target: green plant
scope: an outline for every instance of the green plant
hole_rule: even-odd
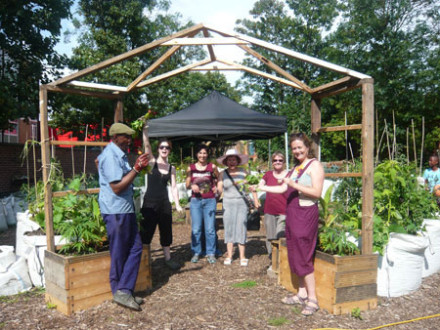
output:
[[[361,320],[363,320],[363,317],[362,317],[360,308],[356,307],[358,308],[353,308],[351,311],[351,317]]]
[[[290,322],[286,317],[279,317],[275,318],[272,318],[268,320],[268,325],[273,326],[281,326],[287,324],[291,323]]]
[[[387,160],[377,166],[374,175],[374,204],[373,227],[373,251],[383,254],[383,250],[388,242],[390,233],[395,232],[410,234],[415,234],[422,229],[423,219],[432,217],[437,209],[433,196],[417,183],[416,170],[413,164],[408,165],[403,161],[393,161]],[[344,178],[339,185],[335,193],[336,200],[341,202],[340,207],[331,212],[338,214],[342,217],[341,221],[355,232],[361,230],[362,217],[361,180],[354,178]]]
[[[374,176],[375,187],[374,194],[374,198],[375,202],[374,207],[374,250],[383,253],[384,243],[388,242],[389,234],[392,232],[411,234],[415,234],[422,229],[422,223],[424,218],[429,218],[433,216],[437,210],[437,206],[432,195],[417,183],[415,165],[409,165],[396,161],[385,161],[377,166]]]
[[[251,288],[257,285],[257,282],[249,280],[248,280],[232,284],[231,286],[235,288]]]
[[[344,212],[342,204],[340,202],[331,200],[334,186],[332,184],[326,191],[324,198],[320,198],[320,221],[318,245],[318,249],[327,253],[341,255],[341,256],[354,254],[359,251],[358,246],[349,240],[348,236],[356,237],[356,233],[350,216]],[[342,219],[344,221],[335,221],[338,219]]]
[[[49,309],[56,309],[57,305],[49,301],[47,302],[46,303],[46,307]]]
[[[61,235],[68,243],[61,247],[60,252],[68,254],[71,253],[80,254],[96,252],[102,249],[106,240],[106,229],[101,217],[97,199],[97,195],[89,194],[82,194],[78,192],[88,187],[87,177],[83,176],[65,180],[55,161],[54,163],[49,180],[54,191],[70,190],[74,192],[61,197],[53,197],[52,201],[54,233]],[[33,191],[28,192],[29,209],[34,219],[44,230],[45,226],[44,201],[44,184],[39,181]]]

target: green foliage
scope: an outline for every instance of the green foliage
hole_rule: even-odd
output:
[[[47,309],[56,309],[57,305],[56,304],[49,301],[45,303],[47,304],[46,305]]]
[[[349,236],[353,237],[357,237],[357,234],[355,230],[356,226],[353,225],[352,219],[348,214],[344,212],[342,207],[341,202],[331,200],[334,185],[331,185],[327,190],[324,198],[320,198],[320,215],[321,225],[319,229],[318,249],[329,254],[344,255],[352,255],[359,252],[358,247],[348,239]],[[340,218],[343,221],[335,221]],[[356,220],[355,223],[357,225]]]
[[[273,326],[280,326],[291,323],[290,322],[289,319],[288,319],[285,317],[278,317],[276,318],[272,318],[268,320],[268,325]]]
[[[388,241],[389,233],[394,232],[410,234],[415,234],[422,229],[422,223],[424,218],[431,218],[437,210],[437,206],[432,195],[418,184],[415,173],[415,169],[413,165],[408,165],[394,161],[385,161],[377,166],[374,176],[375,185],[374,194],[375,205],[374,210],[375,215],[374,220],[374,250],[382,253],[384,245]]]
[[[49,79],[60,76],[62,65],[66,60],[54,51],[54,47],[58,41],[61,29],[61,20],[70,16],[69,6],[74,2],[70,0],[48,0],[43,2],[27,0],[22,1],[8,0],[3,0],[0,8],[0,129],[6,129],[9,125],[8,120],[22,117],[38,118],[38,98],[39,84],[49,82]]]
[[[361,320],[363,320],[363,316],[361,315],[361,311],[359,307],[355,308],[353,308],[351,312],[351,317]]]
[[[68,254],[72,253],[77,254],[82,254],[96,252],[103,248],[106,238],[106,231],[105,226],[102,220],[96,194],[79,194],[78,192],[83,189],[88,188],[86,177],[79,177],[68,180],[65,180],[55,161],[51,172],[50,181],[53,191],[58,191],[71,190],[74,192],[61,197],[52,197],[53,219],[54,233],[62,236],[69,243],[62,246],[60,252]],[[45,226],[44,201],[44,187],[43,182],[38,181],[36,186],[28,191],[27,199],[29,204],[29,210],[34,219],[44,230]]]
[[[247,281],[244,281],[232,284],[231,286],[235,288],[244,288],[246,289],[254,287],[258,284],[257,283],[256,281],[249,280],[245,280]]]
[[[417,183],[415,167],[413,164],[409,165],[403,162],[387,160],[377,166],[374,175],[374,204],[373,227],[373,251],[381,253],[388,242],[390,233],[394,232],[410,234],[415,234],[422,229],[423,219],[433,217],[438,208],[432,195]],[[332,212],[342,216],[342,222],[354,230],[360,230],[362,226],[361,180],[354,178],[343,178],[335,194],[336,200],[343,203],[341,207]]]

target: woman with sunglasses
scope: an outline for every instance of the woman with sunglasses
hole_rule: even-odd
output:
[[[141,211],[143,218],[140,223],[140,231],[143,244],[150,244],[157,226],[159,226],[160,238],[160,243],[163,248],[165,263],[170,269],[174,270],[179,269],[181,265],[177,262],[171,259],[170,246],[172,243],[172,207],[169,200],[167,187],[169,182],[171,182],[171,189],[173,198],[178,212],[182,211],[179,201],[179,197],[176,182],[176,168],[167,162],[172,146],[171,141],[161,138],[158,144],[158,155],[156,159],[150,151],[149,156],[149,163],[152,167],[152,171],[148,174],[147,181],[147,190],[145,194]],[[146,150],[151,150],[147,129],[144,127],[144,145]]]
[[[298,276],[299,287],[296,295],[289,295],[281,301],[286,304],[297,304],[303,307],[301,314],[307,316],[314,314],[319,308],[316,294],[313,259],[317,242],[319,213],[318,206],[318,201],[321,195],[324,179],[324,171],[321,163],[312,156],[310,140],[302,133],[295,133],[290,135],[290,147],[295,160],[295,166],[284,179],[281,185],[271,187],[263,183],[258,186],[263,191],[274,193],[286,193],[287,198],[286,221],[286,239],[290,271]]]
[[[284,194],[279,194],[267,192],[264,204],[264,220],[266,232],[266,246],[270,260],[272,257],[272,249],[271,240],[279,239],[280,237],[284,237],[286,213],[286,198]],[[283,153],[279,151],[275,151],[271,156],[273,170],[267,171],[260,182],[261,185],[274,186],[278,186],[284,183],[283,181],[287,174],[285,167],[285,157]],[[254,187],[250,187],[251,191],[253,190],[254,202],[257,206],[259,203]]]
[[[218,174],[218,170],[216,165],[209,162],[209,151],[208,146],[201,144],[196,147],[197,162],[191,165],[187,168],[186,189],[191,189],[192,193],[190,204],[191,224],[192,229],[191,240],[191,248],[193,255],[191,262],[196,264],[205,250],[207,257],[207,261],[211,264],[216,263],[216,241],[215,216],[217,202],[216,201],[216,189]],[[205,239],[203,243],[202,235]]]

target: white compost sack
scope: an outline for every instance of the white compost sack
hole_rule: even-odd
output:
[[[420,287],[422,279],[422,272],[424,261],[424,252],[428,245],[428,238],[425,236],[419,236],[395,233],[391,233],[389,241],[385,249],[384,256],[379,256],[378,261],[377,286],[377,293],[379,296],[392,297],[396,297],[410,293],[416,290]]]
[[[180,199],[184,198],[188,198],[187,190],[186,187],[186,183],[180,183],[176,184],[178,192],[179,198]],[[173,203],[174,199],[172,194],[172,190],[170,185],[167,186],[168,196],[168,197],[171,203],[172,201]]]
[[[15,212],[13,206],[14,202],[14,198],[11,194],[11,196],[1,199],[1,206],[3,210],[2,210],[5,216],[8,226],[12,226],[16,225],[16,219]]]
[[[12,246],[7,246],[4,245],[0,246],[0,273],[6,272],[9,266],[15,262],[16,261],[16,257],[14,251],[14,247]]]
[[[29,290],[32,286],[31,280],[30,280],[27,268],[26,260],[20,256],[7,270],[6,272],[0,273],[0,296],[5,295],[13,295],[25,291]]]
[[[424,254],[424,265],[422,273],[422,277],[426,277],[440,271],[440,220],[430,219],[425,219],[423,224],[425,225],[426,234],[429,240],[429,245]]]
[[[30,219],[30,215],[28,210],[25,212],[18,212],[17,215],[16,239],[16,255],[26,257],[30,252],[32,248],[24,243],[23,239],[26,232],[32,232],[40,228],[38,224]]]
[[[45,286],[44,271],[44,252],[47,248],[47,242],[46,235],[32,236],[28,236],[24,235],[23,239],[26,249],[26,250],[30,252],[26,255],[29,274],[31,281],[34,286],[43,287]],[[60,235],[54,236],[55,245],[65,244],[66,242]]]

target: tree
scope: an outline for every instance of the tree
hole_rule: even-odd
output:
[[[53,50],[59,38],[61,27],[61,19],[69,17],[72,0],[3,0],[0,5],[0,129],[8,129],[8,120],[23,117],[37,118],[39,110],[38,99],[39,84],[47,82],[60,74],[59,70],[64,59]]]
[[[311,56],[320,57],[326,44],[323,32],[329,29],[338,13],[339,4],[336,0],[327,1],[321,0],[317,1],[299,0],[285,1],[261,0],[256,2],[251,12],[252,20],[238,20],[236,29],[238,32],[258,38]],[[310,96],[305,93],[258,76],[246,74],[240,84],[243,92],[254,96],[254,108],[270,114],[281,115],[287,115],[289,131],[303,131],[308,132],[310,128]],[[306,63],[289,58],[283,55],[279,55],[263,49],[256,50],[294,76],[308,84],[316,84],[321,70]],[[268,67],[248,56],[244,61],[245,65],[256,68],[265,72],[269,72]],[[263,150],[263,154],[267,154],[267,141],[257,142],[257,150]],[[274,139],[272,150],[283,147],[281,139]]]

